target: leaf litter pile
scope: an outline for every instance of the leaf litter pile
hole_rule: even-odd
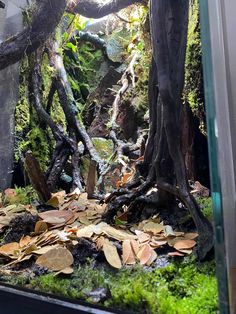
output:
[[[86,193],[80,194],[75,192],[67,195],[62,191],[55,193],[45,206],[44,211],[40,211],[30,205],[10,205],[5,207],[0,202],[0,231],[4,235],[9,228],[11,221],[24,214],[32,215],[37,218],[32,231],[27,234],[23,234],[19,241],[12,242],[3,244],[0,248],[0,259],[1,263],[0,272],[10,274],[16,265],[20,266],[24,261],[30,261],[35,265],[44,269],[55,272],[55,274],[72,274],[76,256],[72,253],[80,241],[84,240],[92,245],[98,253],[102,254],[108,264],[114,268],[119,269],[123,266],[139,264],[149,266],[153,264],[158,257],[159,253],[164,248],[168,256],[184,256],[191,253],[196,243],[197,233],[186,233],[174,230],[170,225],[164,225],[157,215],[138,224],[127,224],[124,213],[117,218],[119,224],[115,225],[109,225],[102,221],[102,215],[106,208],[106,204],[101,204],[96,200],[88,199]],[[15,193],[13,189],[9,189],[4,192],[9,198],[15,197]]]

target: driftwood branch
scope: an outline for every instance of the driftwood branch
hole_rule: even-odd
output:
[[[99,18],[118,11],[132,4],[139,3],[146,4],[146,0],[117,0],[109,1],[104,4],[98,1],[92,0],[68,0],[70,1],[62,0],[42,0],[40,1],[36,1],[37,7],[31,24],[21,32],[11,37],[2,43],[0,45],[0,70],[6,68],[6,67],[19,61],[25,56],[29,55],[46,42],[49,36],[54,32],[56,27],[59,23],[65,10],[74,14],[80,14],[86,17]],[[5,6],[1,0],[0,4],[0,8],[4,8]]]
[[[63,62],[62,58],[58,51],[59,51],[56,41],[50,41],[48,45],[48,53],[51,66],[56,70],[55,82],[60,101],[67,121],[69,132],[75,133],[78,142],[81,140],[86,150],[89,154],[91,159],[95,161],[98,165],[99,172],[101,173],[104,167],[104,163],[99,156],[86,130],[82,124],[76,116],[77,114],[76,102],[74,98],[73,93],[70,86],[65,68]]]
[[[16,35],[11,37],[2,43],[0,45],[0,70],[5,68],[11,64],[13,64],[19,61],[25,56],[30,54],[42,45],[47,39],[52,32],[53,32],[60,21],[66,7],[66,0],[42,0],[37,2],[38,6],[33,17],[32,24],[23,30],[23,31]]]
[[[51,198],[51,194],[45,178],[43,173],[38,162],[34,156],[33,155],[31,151],[26,152],[25,161],[25,167],[30,180],[32,185],[37,193],[39,197],[42,202],[46,202]]]

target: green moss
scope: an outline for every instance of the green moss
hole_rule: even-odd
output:
[[[55,145],[55,141],[49,128],[45,127],[39,120],[35,111],[30,105],[28,97],[28,79],[30,66],[26,57],[21,64],[20,73],[20,77],[19,100],[16,106],[15,117],[16,124],[15,128],[17,141],[16,144],[16,150],[15,157],[17,161],[20,155],[25,153],[28,150],[32,150],[33,154],[38,160],[43,171],[46,170],[50,161],[52,152]],[[53,70],[49,65],[48,56],[45,53],[42,63],[42,104],[44,108],[47,108],[48,97],[52,83]],[[51,116],[55,123],[65,129],[66,125],[64,113],[60,105],[57,93],[55,93],[50,111],[51,112]]]
[[[99,155],[102,159],[107,160],[110,158],[113,153],[114,145],[112,141],[111,140],[107,140],[103,138],[93,138],[92,140],[95,147]]]
[[[51,293],[67,296],[72,298],[76,298],[88,300],[87,294],[94,289],[103,287],[110,290],[111,296],[104,304],[106,306],[118,308],[125,310],[131,310],[135,313],[186,314],[192,314],[199,313],[208,314],[217,312],[217,290],[215,274],[215,266],[214,262],[208,262],[198,265],[195,260],[186,258],[185,261],[172,263],[165,268],[147,271],[140,267],[130,268],[126,268],[116,271],[109,269],[94,269],[89,265],[78,268],[75,272],[72,278],[55,277],[51,274],[39,277],[30,281],[30,287],[36,289]]]
[[[37,195],[32,186],[27,186],[23,188],[17,187],[15,187],[16,196],[8,198],[5,197],[3,200],[4,206],[16,204],[17,206],[18,204],[27,205],[33,203],[31,202],[38,198]]]
[[[213,221],[213,210],[212,201],[211,197],[207,197],[209,198],[198,198],[197,201],[204,214],[209,220]]]
[[[204,105],[203,90],[203,84],[202,61],[202,53],[201,44],[199,12],[199,4],[198,0],[193,0],[190,5],[189,20],[188,41],[187,45],[185,67],[185,78],[184,99],[190,106],[192,111],[198,118],[200,122],[200,127],[201,131],[205,134],[206,133]]]

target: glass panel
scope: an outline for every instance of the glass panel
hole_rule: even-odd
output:
[[[194,313],[211,314],[218,310],[215,262],[212,252],[212,199],[214,204],[221,310],[227,312],[227,279],[225,257],[221,185],[218,161],[217,113],[215,109],[213,80],[207,7],[202,3],[202,18],[206,92],[212,185],[210,189],[206,126],[205,119],[198,0],[192,0],[190,9],[186,0],[151,0],[149,8],[135,0],[99,1],[69,1],[65,12],[65,0],[31,1],[1,0],[0,6],[0,50],[0,104],[0,280],[16,286],[0,285],[0,302],[8,303],[7,312],[19,303],[28,304],[28,313],[41,302],[46,314],[54,307],[57,313],[63,312],[62,305],[74,312],[88,310],[81,300],[89,302],[94,309],[90,313],[108,313],[110,308],[138,313]],[[13,35],[25,29],[16,44]],[[8,293],[10,300],[15,299],[16,303],[6,301],[3,293]],[[23,288],[31,289],[27,294]],[[40,42],[43,46],[36,51]],[[151,36],[154,42],[152,51]],[[185,47],[187,52],[184,60]]]

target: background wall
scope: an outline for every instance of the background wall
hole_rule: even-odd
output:
[[[18,87],[19,75],[18,64],[15,64],[1,71],[0,72],[0,190],[7,188],[11,185],[13,164],[14,136],[14,116],[15,106],[18,96]],[[22,16],[22,9],[27,5],[27,0],[4,0],[6,7],[0,10],[0,42],[23,29]]]

